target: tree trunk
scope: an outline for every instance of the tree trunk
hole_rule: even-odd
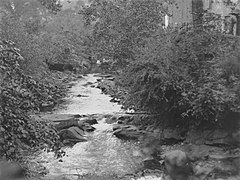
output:
[[[237,21],[236,24],[236,36],[240,36],[240,16],[238,13],[236,16]]]
[[[203,0],[192,0],[192,10],[193,22],[193,26],[196,31],[197,29],[197,31],[202,29],[203,19],[202,20],[203,14]]]

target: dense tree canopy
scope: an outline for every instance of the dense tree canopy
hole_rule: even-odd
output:
[[[94,24],[94,29],[92,42],[94,51],[100,58],[105,57],[116,59],[134,59],[134,53],[138,47],[144,46],[148,38],[153,35],[161,28],[164,9],[162,5],[161,1],[103,1],[92,1],[91,5],[83,9],[82,13],[85,19],[86,25],[90,24]]]
[[[207,14],[201,15],[201,26],[193,26],[190,24],[180,30],[169,27],[168,29],[164,28],[162,24],[163,17],[167,12],[166,3],[173,3],[173,1],[118,1],[94,0],[91,5],[82,10],[84,16],[86,25],[90,24],[94,25],[94,31],[92,37],[93,51],[100,58],[105,58],[112,59],[113,64],[117,61],[126,61],[119,77],[120,85],[127,89],[128,94],[125,98],[125,103],[126,107],[154,112],[160,114],[162,120],[164,119],[175,122],[172,124],[188,124],[185,120],[195,125],[222,125],[225,113],[229,111],[239,111],[239,83],[240,67],[238,50],[239,44],[239,39],[235,37],[229,37],[223,34],[219,29],[217,20],[213,14]]]

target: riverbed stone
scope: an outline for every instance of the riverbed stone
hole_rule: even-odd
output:
[[[224,154],[226,155],[211,155],[208,157],[212,160],[218,162],[216,163],[215,164],[213,172],[214,171],[218,173],[226,176],[235,175],[240,175],[240,155],[238,154],[233,155],[227,154],[228,155]]]
[[[85,87],[90,86],[94,83],[92,82],[88,82],[82,85]]]
[[[234,135],[238,133],[232,132],[228,132],[224,130],[219,129],[213,130],[204,130],[193,129],[189,130],[187,135],[186,138],[186,142],[190,143],[199,144],[205,144],[214,146],[227,145],[239,145],[240,140],[237,138],[235,138],[239,136],[234,137],[236,136]]]
[[[125,115],[118,117],[118,120],[122,121],[124,124],[128,124],[132,122],[134,120],[134,116],[128,115]]]
[[[192,172],[192,168],[189,161],[187,154],[185,152],[178,150],[174,150],[165,154],[165,159],[164,157],[165,163],[165,167],[168,174],[169,174],[172,179],[184,180],[188,179],[188,178]]]
[[[78,121],[79,120],[74,118],[67,121],[64,121],[55,123],[55,127],[58,131],[63,129],[67,129],[73,126],[77,126],[77,127],[81,128],[81,126],[79,126]]]
[[[118,115],[120,114],[116,115],[116,114],[114,115],[110,114],[112,115],[107,115],[103,116],[106,118],[106,123],[111,124],[117,123],[120,124],[126,124],[130,123],[133,119],[134,118],[130,115],[125,114],[123,115]]]
[[[61,139],[64,140],[79,142],[83,142],[88,140],[84,137],[85,134],[83,130],[77,127],[69,127],[71,128],[60,130],[62,131],[58,131],[60,132],[58,133]]]
[[[115,126],[114,124],[113,130],[114,132],[113,133],[117,138],[127,140],[138,140],[140,136],[141,136],[146,133],[144,132],[146,131],[140,130],[135,126],[133,125],[128,125],[116,124]]]
[[[146,169],[154,170],[157,169],[162,170],[163,168],[163,167],[160,162],[155,159],[148,159],[143,161],[144,167]]]
[[[84,130],[84,131],[88,132],[92,132],[96,130],[96,128],[87,123],[84,123],[82,127]]]
[[[95,128],[88,123],[84,121],[74,118],[75,119],[69,119],[68,121],[64,121],[56,123],[55,124],[56,129],[59,130],[67,129],[74,126],[77,127],[82,130],[88,132],[92,132],[97,128]]]
[[[45,114],[40,116],[43,120],[47,120],[53,122],[59,122],[68,121],[73,119],[82,117],[81,115],[77,114]]]
[[[90,124],[80,120],[78,120],[78,127],[83,130],[87,132],[91,132],[95,131],[96,128],[91,125]]]
[[[112,124],[117,122],[118,120],[118,116],[116,115],[112,115],[108,117],[107,116],[105,122],[108,124]]]
[[[114,124],[113,127],[113,131],[121,129],[123,126],[124,125],[118,124]]]
[[[87,123],[91,125],[98,124],[97,119],[92,117],[85,117],[78,119],[84,123]]]
[[[86,95],[78,94],[77,97],[89,97]]]
[[[43,120],[47,120],[53,122],[53,123],[55,127],[58,131],[65,129],[67,129],[71,127],[75,126],[83,130],[88,131],[94,131],[95,129],[89,125],[89,123],[79,120],[82,118],[86,120],[92,120],[92,124],[94,121],[92,117],[88,118],[86,115],[86,117],[76,114],[50,114],[48,115],[43,115],[39,117],[43,119]]]
[[[213,170],[213,168],[206,165],[205,166],[201,165],[203,166],[199,165],[197,165],[193,167],[193,173],[196,178],[202,180],[206,178]]]

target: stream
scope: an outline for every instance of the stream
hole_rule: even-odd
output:
[[[78,80],[75,85],[71,88],[69,96],[67,99],[67,104],[62,108],[54,112],[54,114],[67,114],[94,115],[98,121],[98,124],[93,125],[96,129],[94,132],[86,134],[88,142],[81,142],[76,144],[72,147],[64,148],[66,155],[60,160],[55,158],[53,153],[43,152],[36,157],[36,160],[44,165],[48,169],[49,173],[46,177],[48,179],[59,179],[59,177],[71,180],[86,179],[119,179],[119,177],[124,177],[127,179],[125,175],[128,174],[134,174],[138,169],[142,167],[142,161],[141,157],[136,155],[139,150],[137,143],[129,142],[125,142],[112,135],[112,128],[113,124],[108,124],[105,122],[107,114],[115,115],[124,113],[121,109],[121,105],[110,102],[111,97],[102,93],[101,90],[94,87],[97,83],[97,79],[101,79],[95,74],[90,74]],[[154,178],[143,178],[146,179],[156,179]],[[134,179],[129,177],[128,177],[128,179]]]

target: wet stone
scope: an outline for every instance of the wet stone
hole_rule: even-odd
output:
[[[85,134],[83,130],[78,128],[79,127],[69,127],[71,128],[61,130],[59,133],[58,133],[60,137],[63,141],[66,140],[73,142],[84,142],[88,140],[84,137]]]
[[[78,97],[89,97],[87,95],[83,95],[79,94],[79,95],[76,96]]]
[[[127,125],[116,124],[113,128],[114,132],[113,134],[120,139],[127,140],[138,140],[140,136],[142,136],[145,132],[141,130],[139,130],[136,126],[132,125]]]
[[[87,123],[91,125],[98,124],[97,119],[89,117],[83,117],[85,118],[81,118],[80,121],[84,123]]]
[[[147,160],[143,161],[144,167],[146,169],[154,170],[157,169],[162,170],[163,168],[163,167],[160,163],[160,162],[155,159],[149,159],[151,160]]]
[[[82,117],[81,115],[77,114],[48,114],[44,115],[41,115],[40,117],[41,119],[50,121],[55,123],[58,122],[68,121],[74,119],[74,118],[78,118]]]

